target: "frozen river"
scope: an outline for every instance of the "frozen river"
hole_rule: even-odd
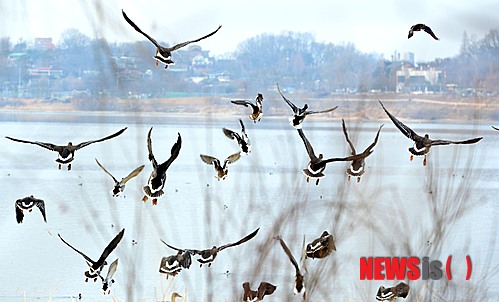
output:
[[[337,251],[326,259],[307,260],[307,284],[309,301],[373,301],[378,287],[395,285],[398,281],[359,281],[359,257],[425,256],[445,262],[449,254],[453,256],[453,280],[410,281],[411,291],[407,301],[423,300],[450,301],[462,296],[470,301],[499,296],[498,276],[497,229],[499,182],[499,133],[487,125],[428,124],[406,123],[420,134],[428,130],[434,138],[461,139],[482,135],[484,140],[473,146],[445,146],[433,148],[425,168],[420,157],[410,162],[407,148],[412,144],[387,120],[365,123],[346,120],[350,135],[359,152],[371,143],[380,124],[385,124],[374,152],[367,160],[367,171],[360,182],[347,180],[345,163],[329,164],[319,186],[306,182],[301,170],[306,167],[308,160],[302,141],[286,119],[263,118],[257,125],[243,118],[253,146],[252,153],[230,166],[227,179],[217,182],[213,169],[199,159],[201,153],[223,158],[237,151],[237,145],[223,136],[222,127],[240,131],[237,117],[222,119],[154,116],[135,118],[124,116],[73,116],[70,121],[45,122],[10,116],[0,123],[0,133],[4,136],[61,144],[76,143],[109,135],[124,127],[129,130],[115,139],[77,150],[72,171],[57,170],[56,153],[31,145],[17,143],[1,138],[0,143],[0,265],[4,273],[0,277],[0,301],[72,301],[81,293],[82,301],[168,301],[172,291],[187,295],[187,301],[241,301],[243,282],[250,281],[254,290],[262,280],[278,285],[276,292],[264,301],[300,301],[293,293],[294,269],[274,237],[280,234],[299,260],[304,236],[309,243],[326,229],[335,236]],[[259,227],[260,231],[255,238],[242,245],[221,251],[211,267],[200,267],[196,264],[168,281],[158,270],[161,257],[174,254],[160,239],[178,247],[200,249],[236,241]],[[124,227],[125,236],[107,262],[120,258],[110,296],[101,294],[101,281],[85,283],[83,273],[87,269],[83,258],[61,242],[57,233],[92,258],[98,258],[106,244]],[[150,126],[156,159],[161,162],[166,160],[179,131],[183,139],[180,155],[170,168],[165,193],[156,206],[142,202],[142,188],[152,170],[147,158],[146,137]],[[349,152],[341,128],[341,120],[315,121],[311,118],[304,123],[304,131],[317,152],[329,157],[347,156]],[[21,225],[15,221],[14,201],[29,195],[45,200],[48,224],[44,223],[37,209],[26,215]],[[123,196],[114,199],[110,192],[114,182],[95,164],[95,157],[119,179],[140,165],[146,164],[144,171],[128,183]],[[471,279],[465,282],[467,254],[474,263]]]

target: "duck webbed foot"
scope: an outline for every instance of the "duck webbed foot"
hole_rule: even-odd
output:
[[[413,161],[414,157],[412,154],[410,157],[410,161]]]
[[[315,184],[318,185],[320,180],[319,178],[317,179]]]
[[[426,160],[426,156],[425,154],[423,161],[423,166],[426,166],[426,162],[427,164]]]
[[[61,170],[61,164],[58,164],[58,169]]]
[[[361,179],[360,175],[358,178],[357,176],[357,183],[359,183]]]
[[[67,168],[69,172],[72,168],[72,165],[70,164],[68,164],[68,168]]]
[[[155,198],[153,199],[152,200],[152,205],[157,205],[157,199]]]
[[[142,200],[144,203],[148,200],[148,198],[145,194],[144,197],[143,196]]]
[[[306,180],[307,183],[309,183],[310,179],[310,177],[307,177]]]
[[[349,174],[348,177],[348,181],[350,181],[351,176]]]

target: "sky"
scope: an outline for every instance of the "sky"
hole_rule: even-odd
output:
[[[8,1],[1,0],[0,5],[0,16],[2,23],[0,37],[9,36],[14,44],[21,38],[30,43],[36,37],[52,37],[57,44],[64,29],[75,28],[91,38],[102,37],[112,42],[132,42],[145,39],[125,22],[121,14],[121,8],[142,29],[157,40],[172,44],[201,37],[222,25],[222,29],[215,35],[198,43],[203,49],[210,50],[211,55],[222,55],[236,50],[240,42],[263,33],[279,34],[289,31],[312,33],[317,42],[339,44],[352,43],[362,52],[382,54],[388,60],[396,50],[400,53],[411,52],[415,53],[416,62],[448,57],[458,54],[464,31],[470,36],[482,37],[492,29],[499,29],[499,0],[460,1],[452,0],[379,0],[375,1],[355,0],[344,1],[332,0],[289,1],[275,0],[184,0],[180,1],[162,0],[33,0]],[[406,39],[410,26],[417,23],[425,23],[431,27],[441,41],[435,41],[427,34],[418,31],[412,39]]]

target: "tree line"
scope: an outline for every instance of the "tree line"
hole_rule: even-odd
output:
[[[130,43],[110,43],[103,39],[93,39],[74,29],[67,29],[62,33],[58,44],[52,47],[38,48],[23,40],[13,43],[8,36],[0,38],[0,83],[4,96],[49,97],[55,92],[74,91],[84,91],[85,97],[92,99],[107,97],[125,97],[130,96],[163,97],[178,93],[224,94],[248,91],[263,91],[273,88],[278,81],[282,87],[308,92],[317,96],[324,96],[334,92],[348,93],[375,91],[395,91],[395,73],[405,62],[389,60],[377,53],[361,53],[352,43],[338,44],[317,42],[311,33],[287,32],[279,34],[262,34],[248,39],[239,44],[236,50],[223,56],[209,57],[208,52],[194,46],[174,52],[175,65],[167,70],[156,66],[153,57],[154,48],[147,40]],[[464,32],[459,55],[417,64],[434,67],[444,72],[443,84],[453,84],[460,88],[487,93],[497,93],[498,89],[496,85],[499,79],[499,29],[492,29],[483,38],[470,37]],[[34,76],[28,71],[37,67],[48,67],[63,71],[59,76]]]

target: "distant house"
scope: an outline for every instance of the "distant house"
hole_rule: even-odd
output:
[[[32,77],[47,77],[53,79],[57,78],[61,78],[64,72],[60,69],[56,69],[51,66],[49,67],[37,67],[29,69],[28,70],[28,76]]]
[[[44,50],[53,49],[54,47],[54,45],[52,41],[52,38],[48,37],[50,38],[35,38],[34,44],[34,48],[38,50]]]
[[[427,68],[423,68],[423,65],[418,68],[403,66],[398,70],[396,72],[396,93],[424,93],[440,91],[442,90],[442,80],[443,72],[432,67]]]

